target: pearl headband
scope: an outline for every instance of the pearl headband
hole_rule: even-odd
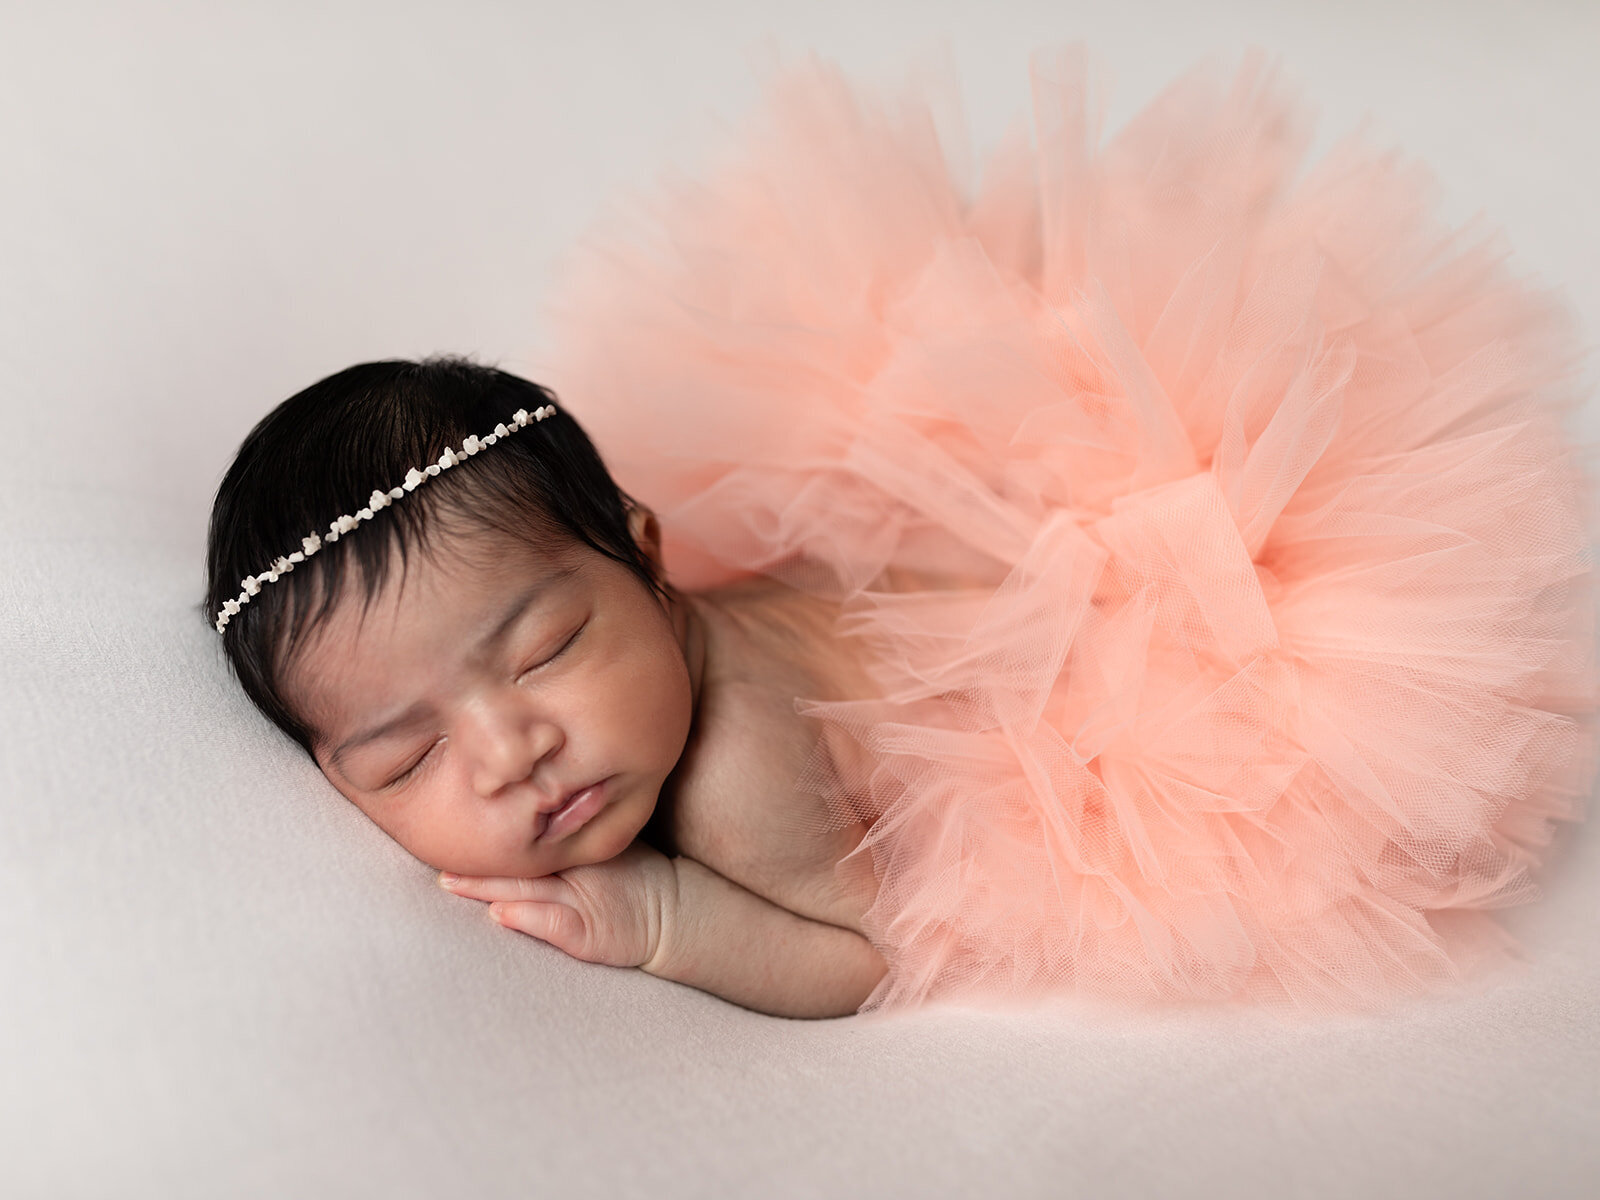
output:
[[[326,533],[318,535],[315,531],[302,539],[302,550],[277,558],[265,572],[241,580],[242,591],[237,598],[226,601],[215,619],[219,634],[223,633],[229,620],[259,592],[262,584],[273,582],[318,551],[326,543],[332,543],[355,528],[360,521],[371,519],[376,512],[405,496],[426,481],[529,424],[541,421],[556,412],[555,405],[545,405],[530,413],[520,409],[513,415],[511,424],[498,424],[492,433],[482,436],[468,435],[458,451],[446,448],[438,460],[421,469],[413,468],[408,471],[403,483],[386,491],[373,490],[367,505],[354,514],[341,515],[331,523]]]

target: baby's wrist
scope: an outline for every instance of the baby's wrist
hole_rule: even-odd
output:
[[[681,880],[679,868],[680,858],[669,858],[668,862],[672,870],[660,872],[660,884],[651,889],[652,909],[650,913],[651,941],[650,953],[639,969],[658,977],[672,979],[681,948]]]

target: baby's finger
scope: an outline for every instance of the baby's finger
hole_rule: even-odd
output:
[[[573,909],[563,904],[550,902],[497,902],[490,905],[489,912],[500,924],[542,940],[575,957],[580,957],[585,933],[584,922]]]
[[[509,877],[478,877],[456,876],[444,873],[439,878],[440,886],[458,895],[489,901],[546,901],[560,898],[566,885],[565,881],[554,875],[527,878]]]

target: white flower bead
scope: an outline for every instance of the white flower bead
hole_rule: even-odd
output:
[[[498,437],[505,437],[511,432],[504,423],[495,425],[494,434]]]
[[[303,552],[307,556],[314,554],[320,548],[321,542],[320,537],[315,533],[313,533],[302,539]]]
[[[276,582],[280,573],[274,569],[269,569],[259,577],[270,582]]]
[[[452,467],[460,461],[459,456],[455,453],[453,449],[447,447],[443,452],[438,462],[438,466],[442,469],[447,469]]]
[[[245,593],[249,595],[253,595],[257,593],[260,587],[259,583],[255,577],[251,576],[241,581],[241,585]]]
[[[401,499],[406,493],[406,489],[402,487],[398,486],[390,490],[389,495],[391,499]]]
[[[424,481],[425,477],[420,471],[415,468],[411,468],[406,475],[404,485],[404,490],[408,492],[412,491]]]
[[[523,427],[527,425],[531,419],[530,414],[524,409],[519,409],[513,415],[513,419],[518,427]]]
[[[241,606],[250,602],[251,597],[249,593],[242,593],[237,599],[237,601]]]
[[[498,435],[491,433],[482,438],[482,444],[485,446],[493,446],[498,440]]]
[[[476,435],[468,435],[463,442],[462,451],[469,456],[476,454],[481,447],[480,441]]]
[[[240,606],[237,600],[231,599],[224,602],[223,611],[229,616],[237,615],[240,610]]]
[[[356,517],[361,521],[371,520],[373,516],[373,510],[369,507],[364,507],[356,512]]]
[[[337,518],[335,523],[340,534],[347,533],[354,529],[358,522],[356,518],[349,514],[344,514]]]
[[[272,563],[272,566],[274,571],[281,575],[289,572],[293,570],[294,564],[285,557],[281,556]]]
[[[389,505],[391,501],[388,493],[374,489],[369,498],[367,508],[374,512],[378,511]]]
[[[306,556],[301,551],[297,551],[291,553],[287,558],[290,563],[300,563],[304,561]]]

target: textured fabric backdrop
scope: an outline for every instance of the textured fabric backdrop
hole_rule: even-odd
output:
[[[1600,838],[1584,827],[1557,847],[1542,903],[1504,915],[1530,960],[1483,991],[1377,1018],[1284,1028],[1251,1013],[1138,1022],[1084,1012],[993,1015],[942,1009],[892,1021],[779,1021],[639,973],[584,964],[494,924],[358,815],[239,693],[197,608],[210,491],[250,423],[291,391],[357,360],[455,349],[518,371],[536,355],[534,315],[553,264],[602,202],[669,165],[686,168],[755,100],[767,58],[815,48],[857,76],[886,82],[943,53],[956,65],[980,144],[1025,110],[1029,50],[1084,37],[1114,74],[1113,126],[1204,52],[1275,51],[1321,115],[1313,154],[1359,122],[1435,169],[1451,220],[1482,210],[1505,229],[1521,267],[1565,288],[1594,340],[1600,340],[1600,234],[1594,230],[1600,7],[1590,3],[1137,3],[1088,7],[1026,3],[737,5],[294,4],[0,5],[0,433],[0,813],[0,1193],[11,1197],[608,1196],[1579,1197],[1600,1187]]]

